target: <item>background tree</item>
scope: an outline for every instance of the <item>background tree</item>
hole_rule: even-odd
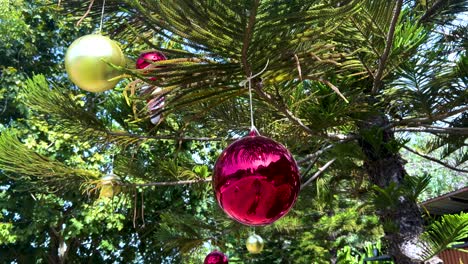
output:
[[[29,81],[21,96],[37,117],[48,117],[42,124],[62,137],[71,137],[88,149],[72,157],[84,157],[82,162],[71,162],[65,157],[34,145],[27,147],[27,137],[21,135],[23,143],[13,138],[11,129],[2,133],[0,165],[4,172],[17,173],[15,183],[28,184],[34,190],[52,188],[62,198],[69,190],[101,188],[99,177],[109,174],[118,174],[125,188],[115,209],[127,218],[115,221],[129,233],[118,233],[106,240],[101,237],[103,228],[85,232],[85,238],[78,241],[84,249],[76,250],[76,260],[87,256],[85,243],[96,234],[100,253],[106,246],[116,254],[101,253],[102,260],[175,262],[182,260],[198,262],[213,244],[230,253],[231,260],[286,263],[335,260],[339,247],[348,244],[359,246],[370,235],[377,239],[381,233],[372,212],[376,209],[388,243],[387,249],[397,263],[419,263],[423,258],[417,250],[423,223],[416,199],[419,189],[411,188],[425,182],[425,178],[413,178],[406,173],[400,153],[401,148],[421,154],[408,146],[405,136],[395,136],[395,132],[427,132],[437,136],[425,150],[439,149],[446,166],[465,173],[466,147],[463,140],[468,131],[464,128],[466,105],[466,24],[456,25],[456,15],[466,10],[467,1],[265,1],[180,1],[108,1],[106,25],[114,25],[119,38],[139,49],[160,49],[170,58],[145,73],[130,68],[121,70],[137,79],[125,87],[98,95],[92,95],[58,84],[50,85],[45,78],[38,76]],[[246,87],[239,84],[266,66],[266,71],[252,81],[256,124],[261,133],[284,143],[295,155],[302,170],[302,179],[305,184],[318,168],[328,166],[327,173],[301,191],[300,199],[291,213],[273,226],[255,230],[267,239],[267,254],[255,258],[239,248],[250,230],[227,219],[217,207],[206,182],[217,154],[233,138],[246,133],[249,125]],[[163,113],[165,120],[155,128],[148,125],[143,96],[138,95],[144,81],[163,88],[166,104]],[[362,201],[368,199],[372,190],[395,198],[382,207],[382,196],[376,195],[373,207],[364,206]],[[67,11],[84,13],[89,5],[62,1]],[[87,205],[96,197],[91,194],[77,211],[86,220]],[[71,221],[60,225],[64,231],[81,229]],[[91,1],[90,17],[99,13],[98,1]],[[198,183],[190,186],[180,185],[180,179]],[[101,153],[102,159],[93,166],[93,157]],[[169,182],[177,186],[165,187],[159,182]],[[5,215],[14,220],[11,208]],[[136,230],[127,229],[131,220]],[[144,184],[156,187],[143,188]]]

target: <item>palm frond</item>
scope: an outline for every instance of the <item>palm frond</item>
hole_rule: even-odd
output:
[[[442,216],[440,220],[436,221],[429,226],[427,230],[421,236],[423,252],[422,250],[422,256],[426,261],[442,251],[448,248],[455,243],[464,240],[468,235],[468,213],[459,213],[461,214],[446,215]]]

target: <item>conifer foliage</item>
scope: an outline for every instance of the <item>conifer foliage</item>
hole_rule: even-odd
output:
[[[116,88],[101,95],[91,95],[38,75],[29,79],[21,95],[32,113],[54,132],[74,139],[89,147],[85,161],[77,163],[30,146],[10,129],[3,130],[0,139],[0,169],[8,176],[31,182],[29,191],[36,192],[49,188],[60,195],[77,188],[93,201],[104,184],[99,179],[107,175],[117,175],[119,180],[111,183],[120,187],[108,205],[127,218],[113,221],[120,227],[129,227],[129,235],[116,238],[113,242],[91,236],[88,240],[110,250],[102,256],[119,261],[143,260],[164,262],[181,261],[199,263],[210,247],[217,247],[228,253],[230,261],[250,263],[321,263],[336,262],[338,249],[348,244],[359,247],[367,239],[377,239],[384,234],[383,251],[392,256],[396,263],[420,263],[435,252],[416,250],[429,238],[435,251],[441,251],[438,241],[447,247],[452,241],[424,234],[423,212],[418,206],[417,196],[430,180],[426,175],[408,175],[400,150],[404,148],[459,172],[467,173],[466,160],[468,66],[466,16],[468,1],[338,0],[129,0],[123,1],[107,0],[104,22],[113,38],[121,41],[130,60],[136,59],[140,51],[156,49],[169,57],[142,70],[118,66],[124,80]],[[273,225],[255,230],[266,240],[263,255],[255,256],[240,248],[250,229],[230,220],[217,208],[209,182],[216,157],[229,142],[247,133],[249,126],[248,86],[252,87],[255,124],[261,133],[285,144],[298,161],[303,183],[297,204],[286,217]],[[148,84],[164,98],[165,105],[157,110],[164,118],[155,126],[150,125],[146,102],[149,94],[141,92]],[[82,2],[61,0],[62,12],[89,13],[85,19],[99,18],[101,1]],[[417,133],[430,133],[433,139],[428,145],[415,150],[408,147],[408,138]],[[460,239],[466,227],[456,225],[453,229],[436,226],[429,230],[451,230],[447,238]],[[105,156],[94,167],[85,164],[98,154]],[[118,257],[111,254],[112,249],[120,252]],[[123,246],[127,242],[134,251]]]

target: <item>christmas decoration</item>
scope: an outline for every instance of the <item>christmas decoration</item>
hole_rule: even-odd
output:
[[[165,102],[165,98],[164,96],[160,94],[162,90],[162,89],[158,87],[154,87],[147,85],[146,85],[141,88],[141,95],[145,96],[144,95],[150,92],[153,98],[147,100],[147,107],[148,111],[150,114],[150,119],[151,123],[155,125],[158,124],[161,119],[161,114],[158,114],[158,110],[162,108],[163,108]],[[154,88],[154,90],[151,92],[151,88]]]
[[[120,193],[121,189],[119,185],[121,182],[119,177],[115,175],[108,175],[101,178],[101,188],[99,196],[101,198],[105,197],[110,198],[111,198]]]
[[[121,67],[125,66],[125,58],[118,44],[107,37],[96,34],[91,34],[79,38],[73,42],[67,50],[65,57],[65,64],[66,70],[71,81],[77,85],[81,89],[92,92],[101,92],[115,87],[119,80],[109,80],[116,77],[121,73],[107,63],[110,63]]]
[[[150,51],[152,52],[147,52],[140,55],[136,62],[136,68],[139,69],[143,69],[151,65],[151,62],[161,61],[163,60],[167,60],[166,56],[162,53],[157,51]],[[148,78],[152,81],[153,81],[157,79],[154,77],[150,77],[152,78]]]
[[[243,224],[255,226],[271,224],[288,212],[296,200],[300,187],[299,172],[295,161],[287,149],[282,145],[269,138],[261,136],[253,129],[249,135],[234,142],[223,151],[215,164],[213,180],[213,188],[220,207],[232,218]]]
[[[263,239],[258,235],[254,234],[250,236],[249,236],[247,240],[246,241],[246,247],[249,252],[253,254],[257,254],[261,252],[263,250],[264,244]]]
[[[166,56],[162,53],[157,51],[150,51],[152,52],[147,52],[140,55],[136,62],[136,68],[139,69],[143,69],[150,65],[152,61],[153,62],[164,60],[167,60]]]
[[[207,255],[204,261],[204,264],[226,264],[228,263],[228,259],[226,255],[219,251],[217,251],[215,250]]]

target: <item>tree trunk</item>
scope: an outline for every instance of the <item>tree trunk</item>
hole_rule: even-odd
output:
[[[64,241],[62,236],[56,231],[54,227],[51,227],[49,232],[48,232],[50,237],[49,250],[50,248],[48,255],[48,263],[53,264],[64,264],[65,260],[64,255],[63,256],[61,250],[63,250]]]
[[[387,118],[384,114],[378,114],[369,117],[363,122],[358,125],[362,136],[370,133],[375,133],[371,136],[373,140],[369,140],[369,136],[365,136],[360,139],[360,144],[366,158],[364,166],[372,183],[382,188],[388,187],[393,182],[399,185],[403,182],[406,172],[403,166],[403,161],[399,153],[391,150],[388,146],[395,142],[395,138],[393,132],[387,126],[389,122]],[[396,263],[401,264],[412,264],[421,263],[419,257],[420,249],[418,246],[419,237],[423,230],[423,220],[416,201],[410,200],[403,196],[399,196],[397,208],[380,208],[377,212],[383,226],[384,224],[385,238],[388,243],[389,254],[393,257]]]

